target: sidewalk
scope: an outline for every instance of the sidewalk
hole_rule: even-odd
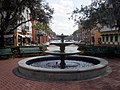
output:
[[[13,74],[13,69],[17,67],[17,62],[23,58],[9,58],[11,59],[1,60],[0,61],[0,90],[120,90],[120,59],[105,59],[108,60],[109,64],[109,65],[112,69],[112,73],[109,74],[109,75],[99,78],[93,80],[85,81],[62,82],[58,82],[36,81],[29,80],[21,78]]]

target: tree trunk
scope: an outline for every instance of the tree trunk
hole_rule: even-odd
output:
[[[5,30],[1,30],[0,35],[0,47],[4,47],[5,42],[4,41],[4,32],[3,31]]]
[[[4,33],[5,29],[2,23],[0,33],[0,47],[4,47],[5,42],[4,41]]]

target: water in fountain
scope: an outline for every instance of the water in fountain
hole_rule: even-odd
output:
[[[68,69],[74,69],[72,68],[76,69],[88,67],[90,67],[94,65],[93,63],[82,61],[76,61],[70,60],[66,60],[65,63],[65,68]],[[43,68],[54,69],[56,68],[57,69],[61,68],[60,64],[60,60],[56,60],[52,61],[48,61],[44,62],[46,61],[40,62],[36,62],[31,64],[31,66],[39,67]]]

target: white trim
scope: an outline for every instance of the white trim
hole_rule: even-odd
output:
[[[25,35],[25,37],[30,38],[30,35]]]
[[[20,36],[24,38],[25,38],[25,36],[21,34],[17,34]]]

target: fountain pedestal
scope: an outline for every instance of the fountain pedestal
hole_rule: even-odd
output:
[[[65,56],[63,54],[61,57],[60,55],[60,60],[61,60],[60,64],[60,68],[63,69],[64,69],[66,65],[65,60]]]

